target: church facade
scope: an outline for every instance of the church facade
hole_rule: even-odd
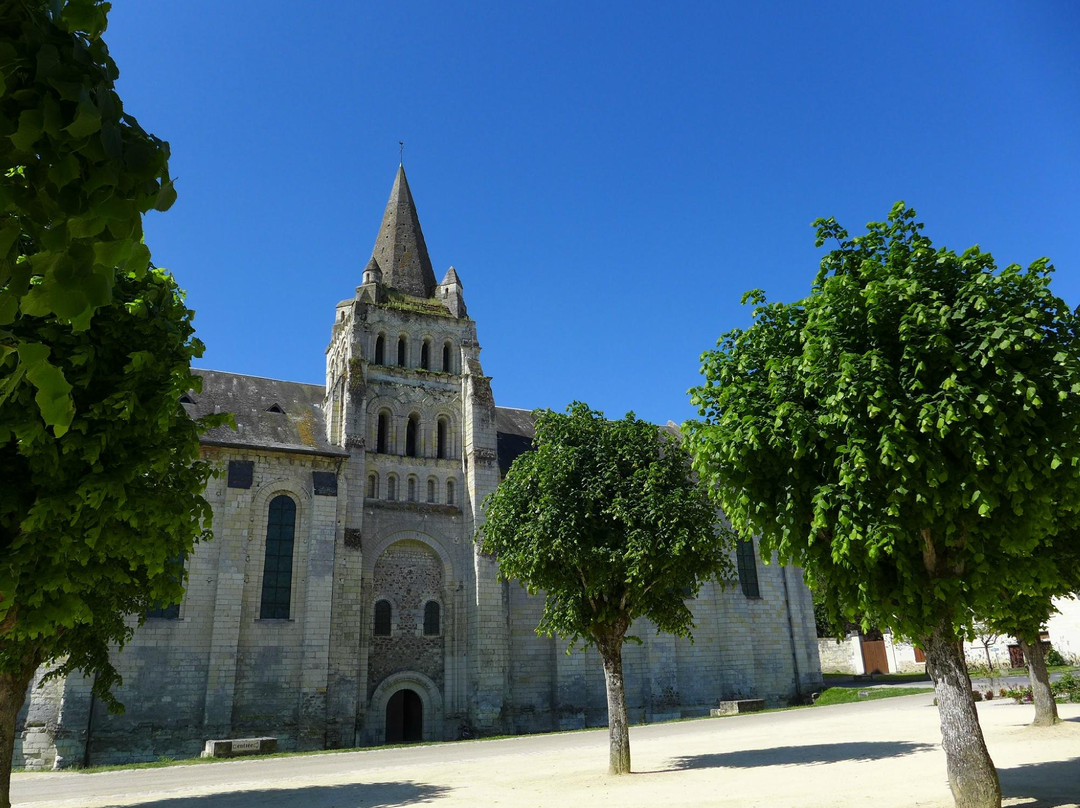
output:
[[[462,284],[453,266],[437,283],[404,170],[399,167],[373,252],[354,295],[335,306],[323,386],[200,370],[204,386],[183,399],[188,413],[233,412],[237,429],[219,427],[203,437],[203,453],[221,472],[205,493],[214,510],[214,541],[198,545],[186,562],[188,589],[180,605],[153,613],[115,660],[125,682],[117,693],[126,713],[114,717],[90,697],[90,681],[77,677],[31,686],[17,736],[15,766],[55,768],[197,756],[206,740],[274,736],[283,750],[336,748],[597,726],[607,723],[603,671],[596,652],[566,652],[566,643],[534,634],[544,602],[514,582],[499,581],[496,560],[480,552],[472,539],[483,518],[483,500],[532,438],[530,413],[496,406],[481,364],[476,323],[467,315]],[[750,542],[738,554],[739,581],[730,586],[707,583],[692,605],[696,626],[693,644],[636,624],[630,631],[645,641],[625,648],[624,665],[631,722],[705,715],[721,699],[760,698],[774,705],[802,698],[821,683],[811,599],[798,569],[761,564]]]

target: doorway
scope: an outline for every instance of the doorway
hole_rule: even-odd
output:
[[[411,689],[403,689],[394,693],[389,699],[386,709],[385,744],[417,743],[423,741],[423,705],[419,695]]]

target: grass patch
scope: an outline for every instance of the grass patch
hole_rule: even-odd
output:
[[[895,687],[862,689],[846,687],[835,687],[824,690],[815,702],[814,706],[842,704],[919,694],[927,695],[929,691],[924,688],[911,688]]]

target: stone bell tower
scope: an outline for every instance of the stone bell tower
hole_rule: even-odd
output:
[[[505,608],[493,560],[475,551],[473,536],[482,519],[481,501],[498,483],[495,408],[488,377],[483,375],[475,323],[467,314],[461,280],[452,266],[437,284],[405,170],[399,166],[373,249],[354,296],[337,304],[327,357],[325,403],[327,440],[350,451],[346,472],[348,504],[334,610],[337,635],[332,644],[339,684],[337,712],[356,701],[358,743],[380,740],[382,699],[395,688],[415,691],[425,707],[425,738],[455,737],[461,725],[482,731],[500,729],[509,654]],[[439,574],[419,584],[422,555]],[[347,695],[350,669],[360,668],[359,692]],[[378,608],[391,615],[389,628],[376,614]],[[433,629],[430,602],[442,621]],[[431,720],[443,723],[441,731],[429,731]],[[416,590],[424,589],[425,604],[417,600]]]

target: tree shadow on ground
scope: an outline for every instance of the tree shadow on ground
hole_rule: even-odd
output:
[[[673,758],[673,769],[736,768],[750,768],[767,766],[821,764],[845,761],[878,760],[939,749],[936,745],[910,742],[854,742],[844,743],[775,747]]]
[[[294,808],[299,805],[305,808],[391,808],[426,803],[446,795],[452,790],[448,787],[406,781],[363,783],[279,789],[263,789],[156,799],[135,804],[140,808]]]
[[[1002,788],[1003,797],[1029,800],[1022,803],[1023,808],[1058,808],[1062,806],[1075,806],[1080,798],[1080,757],[1069,760],[1048,761],[1009,768],[999,768],[999,777]]]

